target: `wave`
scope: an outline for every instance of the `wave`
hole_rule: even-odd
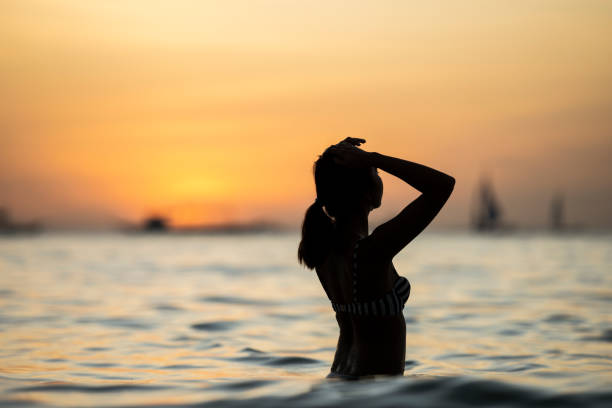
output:
[[[270,394],[254,397],[244,397],[258,389],[264,389],[269,386],[279,387],[283,380],[257,379],[213,384],[205,388],[204,392],[211,391],[213,396],[220,391],[231,392],[232,398],[212,399],[204,399],[196,403],[156,404],[155,407],[194,407],[249,408],[267,407],[271,408],[300,407],[362,407],[383,408],[404,406],[425,408],[434,407],[460,408],[471,407],[560,407],[602,408],[609,407],[612,402],[612,391],[594,391],[581,393],[557,391],[516,385],[498,381],[462,376],[452,377],[406,376],[404,377],[378,377],[371,379],[352,381],[333,379],[322,380],[311,385],[309,390],[297,394],[287,395]],[[162,390],[168,387],[145,385],[115,385],[89,386],[66,383],[14,388],[10,392],[47,393],[113,393],[146,392]],[[0,406],[6,406],[21,400],[11,399],[0,400]],[[145,405],[132,404],[133,408],[146,406],[151,407],[149,403]],[[29,405],[25,399],[22,405]]]
[[[207,296],[201,297],[198,300],[202,302],[208,302],[228,304],[245,305],[268,306],[273,306],[278,304],[278,302],[268,301],[270,300],[247,298],[243,297],[223,296]]]

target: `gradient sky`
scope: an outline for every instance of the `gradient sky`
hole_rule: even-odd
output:
[[[183,1],[2,0],[0,8],[0,206],[8,207],[17,220],[37,219],[54,226],[109,226],[125,221],[136,222],[153,213],[169,215],[176,225],[267,219],[298,225],[305,209],[314,199],[311,164],[325,147],[347,136],[367,138],[365,148],[430,165],[457,177],[454,195],[436,222],[439,226],[467,225],[479,176],[486,174],[492,179],[508,221],[523,225],[546,225],[550,200],[556,192],[564,193],[568,221],[612,228],[612,1],[466,1]],[[386,194],[374,220],[388,218],[416,193],[391,177],[384,177]]]

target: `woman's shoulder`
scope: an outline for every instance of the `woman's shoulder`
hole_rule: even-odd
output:
[[[392,259],[387,256],[385,251],[381,251],[381,242],[374,233],[369,235],[358,240],[355,246],[355,251],[361,262],[372,263],[383,265],[391,263]]]

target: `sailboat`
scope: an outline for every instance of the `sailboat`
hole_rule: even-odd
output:
[[[472,216],[472,228],[480,232],[497,231],[505,228],[502,222],[502,210],[493,190],[491,182],[487,179],[482,179],[480,185],[477,195],[476,206],[475,210]]]
[[[585,226],[578,223],[570,223],[566,221],[566,217],[565,202],[566,204],[565,196],[561,193],[557,193],[552,197],[549,211],[550,219],[549,217],[550,224],[549,224],[551,232],[558,234],[563,233],[573,233],[580,232],[585,230]]]

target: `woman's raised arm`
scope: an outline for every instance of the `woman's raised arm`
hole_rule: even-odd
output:
[[[346,140],[329,148],[329,153],[334,155],[337,163],[351,167],[376,167],[401,179],[422,193],[418,198],[413,201],[396,216],[375,229],[364,245],[370,247],[370,254],[381,260],[390,260],[413,239],[423,231],[435,217],[446,202],[453,190],[455,182],[454,178],[435,169],[416,163],[372,152],[367,152],[357,147],[366,140],[346,138]]]
[[[416,163],[376,153],[368,153],[370,165],[376,167],[401,179],[422,193],[419,197],[406,206],[398,215],[376,228],[371,235],[368,244],[376,256],[385,259],[391,259],[413,239],[421,233],[437,215],[452,193],[455,182],[454,178],[435,169]]]

